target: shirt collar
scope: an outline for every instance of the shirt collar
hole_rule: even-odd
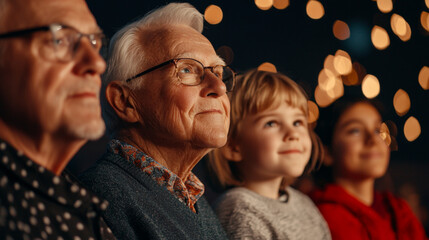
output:
[[[191,172],[187,180],[183,181],[180,177],[164,166],[135,147],[125,142],[116,139],[112,139],[109,144],[108,151],[119,155],[135,165],[137,167],[144,173],[148,175],[158,184],[167,188],[168,191],[180,201],[186,205],[194,212],[196,213],[195,204],[204,192],[204,185],[198,178],[198,177]]]

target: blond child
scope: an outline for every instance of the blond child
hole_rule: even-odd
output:
[[[210,164],[222,186],[234,186],[216,201],[215,210],[223,226],[231,239],[331,239],[327,224],[314,204],[307,196],[289,186],[296,178],[313,169],[319,156],[319,142],[317,137],[309,127],[307,120],[308,112],[306,95],[298,85],[286,76],[279,73],[252,70],[239,77],[237,84],[230,96],[231,102],[231,120],[228,141],[226,146],[211,153]]]

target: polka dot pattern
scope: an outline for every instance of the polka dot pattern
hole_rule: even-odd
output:
[[[109,228],[101,217],[102,211],[107,208],[107,202],[99,198],[79,184],[72,176],[65,172],[60,176],[56,176],[51,172],[27,158],[24,154],[20,153],[4,142],[0,140],[0,239],[98,239],[100,235],[102,239],[115,239]]]

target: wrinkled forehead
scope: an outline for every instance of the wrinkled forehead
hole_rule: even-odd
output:
[[[160,62],[175,58],[192,58],[202,62],[205,66],[224,65],[224,61],[217,55],[210,41],[197,31],[189,26],[181,25],[171,25],[159,27],[145,32],[149,34],[145,37],[149,53],[154,54],[154,61]],[[143,37],[146,34],[142,33]]]
[[[6,0],[7,3],[3,13],[2,19],[6,24],[1,27],[0,31],[4,32],[40,26],[48,25],[52,23],[60,23],[71,26],[82,32],[87,33],[99,31],[99,28],[94,17],[91,13],[85,1],[83,0],[36,0],[38,1],[30,0]]]

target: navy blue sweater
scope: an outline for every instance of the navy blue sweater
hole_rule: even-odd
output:
[[[218,220],[207,201],[202,197],[197,201],[196,206],[197,213],[192,212],[189,208],[170,193],[166,188],[159,185],[153,180],[134,165],[121,157],[112,153],[107,153],[98,161],[96,165],[85,172],[80,177],[81,181],[101,197],[109,201],[109,205],[105,213],[104,218],[111,229],[118,239],[222,239],[226,239],[227,237]]]

